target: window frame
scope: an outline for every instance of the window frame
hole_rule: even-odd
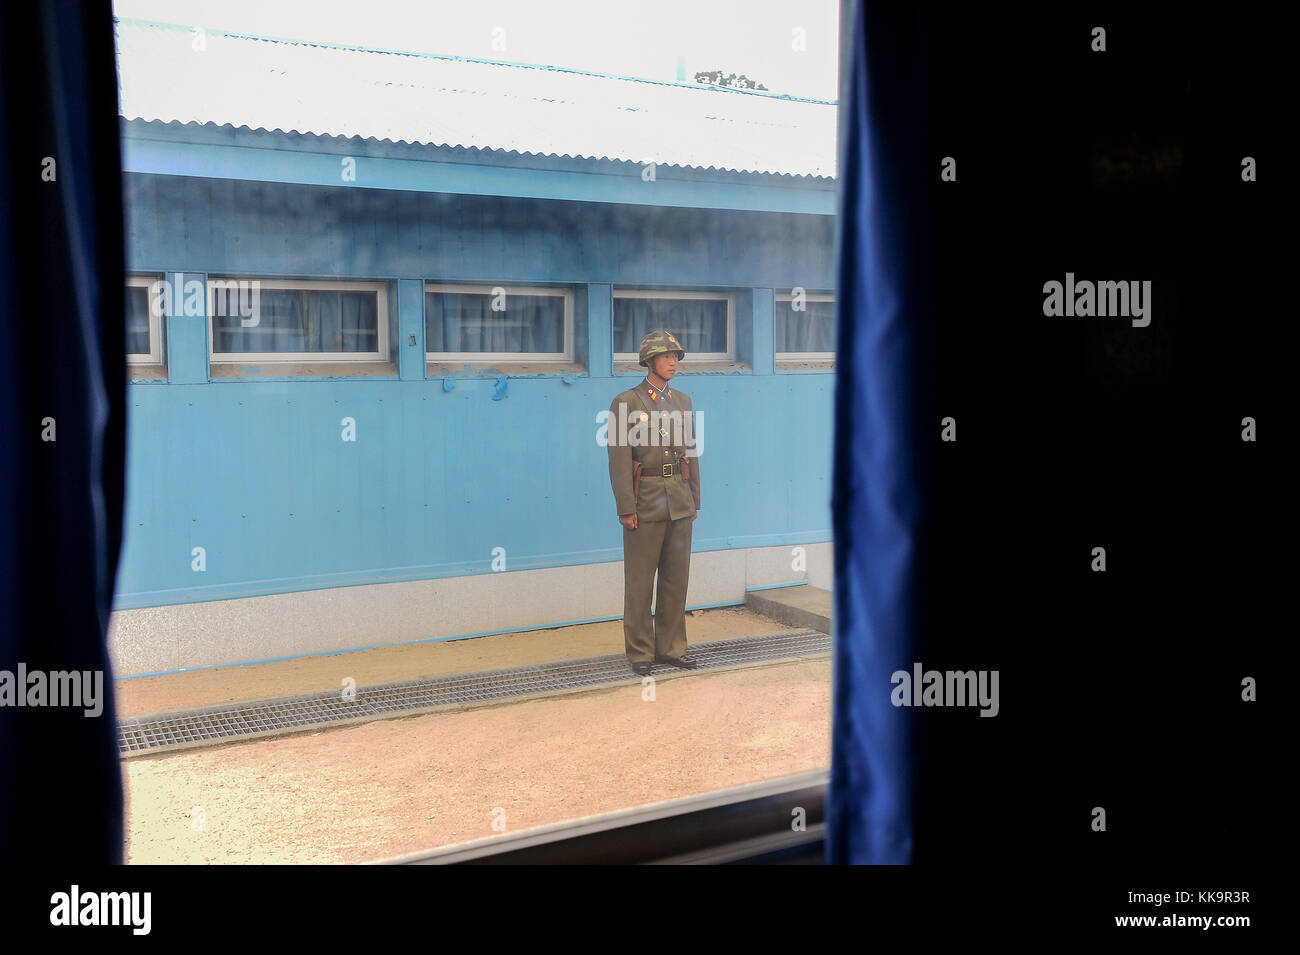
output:
[[[775,352],[775,319],[773,325],[773,336],[774,356],[776,361],[833,361],[837,355],[834,351],[826,352]],[[805,301],[827,302],[835,303],[835,297],[833,293],[821,293],[805,292]],[[788,302],[793,301],[794,297],[793,293],[776,293],[775,302]]]
[[[683,364],[695,362],[735,362],[735,295],[731,292],[651,289],[616,288],[613,292],[613,298],[709,300],[724,300],[727,305],[726,332],[727,346],[726,352],[707,352],[695,353],[687,352]],[[639,352],[615,352],[612,359],[616,362],[639,362]]]
[[[208,350],[210,364],[232,365],[256,363],[261,364],[337,363],[376,364],[390,363],[388,332],[387,282],[372,280],[299,280],[260,276],[208,275],[205,282],[208,320]],[[377,293],[377,350],[373,352],[215,352],[214,305],[213,281],[230,282],[259,282],[259,292],[269,290],[315,290],[345,292],[350,291],[373,291]]]
[[[522,363],[529,362],[565,364],[574,362],[574,296],[572,288],[552,286],[526,286],[497,283],[488,285],[468,283],[452,283],[426,280],[424,286],[424,332],[427,338],[427,295],[431,292],[458,293],[492,295],[494,289],[501,288],[507,294],[557,297],[563,300],[563,350],[559,352],[477,352],[471,351],[429,352],[427,339],[425,343],[425,363],[461,362],[466,364],[511,362]]]
[[[163,348],[163,332],[165,309],[155,310],[152,288],[156,283],[163,281],[165,277],[161,274],[127,274],[124,287],[144,287],[146,291],[149,314],[149,335],[150,349],[149,353],[126,353],[127,366],[154,367],[162,367],[166,364]]]

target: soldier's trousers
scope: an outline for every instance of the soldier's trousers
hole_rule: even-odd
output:
[[[690,564],[693,520],[687,517],[676,520],[641,522],[636,530],[623,529],[625,586],[624,630],[626,654],[630,663],[652,662],[655,657],[682,657],[687,649],[685,610]],[[651,596],[657,569],[658,573],[654,616],[651,615]]]

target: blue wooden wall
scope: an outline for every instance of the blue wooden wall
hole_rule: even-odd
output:
[[[823,216],[415,193],[131,174],[126,177],[129,269],[134,272],[361,279],[390,281],[394,363],[391,375],[329,378],[210,378],[204,318],[168,318],[168,379],[133,381],[129,386],[127,527],[115,609],[370,583],[492,572],[493,548],[505,547],[507,570],[620,560],[621,541],[603,448],[596,443],[596,415],[641,375],[614,375],[609,354],[610,289],[620,286],[696,287],[735,291],[739,368],[703,373],[682,372],[675,382],[704,414],[702,505],[693,540],[696,551],[830,540],[829,483],[833,374],[778,372],[771,361],[773,290],[833,288],[832,218]],[[490,371],[430,379],[422,362],[424,280],[567,284],[575,288],[575,337],[584,372],[509,377],[503,398]],[[343,417],[356,419],[357,442],[341,441]],[[191,570],[193,547],[206,549],[206,571]],[[409,333],[419,335],[415,351],[399,355]]]

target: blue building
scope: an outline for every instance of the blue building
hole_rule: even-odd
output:
[[[702,414],[702,505],[695,529],[688,609],[743,603],[746,590],[805,581],[831,587],[829,483],[834,344],[835,103],[454,57],[399,54],[118,21],[128,246],[129,396],[127,527],[109,640],[119,674],[143,673],[618,618],[622,613],[621,539],[597,418],[616,394],[644,375],[634,353],[646,329],[669,327],[690,351],[675,381]]]

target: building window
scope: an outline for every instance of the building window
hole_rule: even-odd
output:
[[[388,360],[386,291],[382,282],[297,281],[269,279],[209,278],[208,286],[212,362],[368,362]]]
[[[569,362],[573,356],[573,300],[571,291],[557,288],[426,283],[425,326],[427,359],[433,361],[455,359]]]
[[[833,294],[804,293],[798,303],[793,294],[776,294],[775,329],[775,360],[833,360],[835,356],[835,306]]]
[[[155,295],[152,287],[161,280],[161,276],[131,276],[126,279],[125,294],[126,351],[128,364],[161,366],[163,362],[163,294],[160,289]]]
[[[734,310],[732,297],[725,293],[676,291],[614,290],[613,337],[615,361],[638,361],[641,341],[648,332],[661,328],[670,331],[681,343],[687,354],[686,361],[705,360],[731,361],[734,357]]]

